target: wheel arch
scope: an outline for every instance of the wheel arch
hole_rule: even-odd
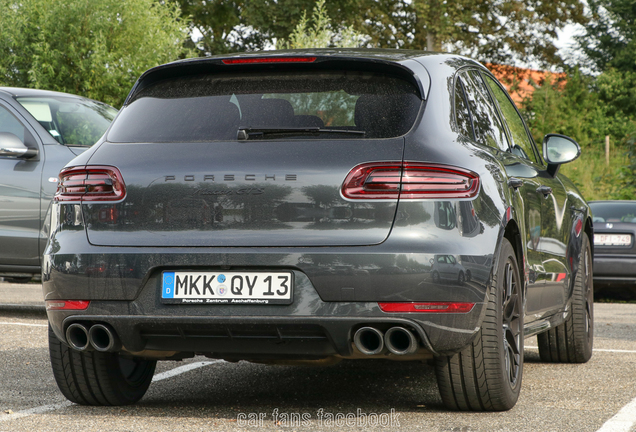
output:
[[[586,218],[585,223],[584,231],[588,236],[589,241],[592,254],[592,258],[594,255],[594,235],[593,224],[591,216],[588,214]]]
[[[514,219],[510,219],[505,227],[503,237],[507,239],[511,244],[515,253],[521,279],[525,281],[525,276],[526,274],[523,244],[522,239],[521,232],[517,223]],[[521,291],[525,299],[526,293],[525,287],[526,285],[524,281],[524,289]]]

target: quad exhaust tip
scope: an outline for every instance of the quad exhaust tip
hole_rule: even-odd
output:
[[[67,328],[66,333],[66,338],[69,345],[74,349],[78,351],[84,351],[90,348],[91,346],[89,339],[88,329],[85,325],[77,323],[73,323]]]
[[[384,340],[382,332],[375,328],[371,327],[361,327],[354,335],[354,343],[357,349],[362,353],[366,355],[375,355],[381,353],[384,348]]]
[[[115,352],[121,350],[121,343],[115,331],[109,325],[101,324],[97,324],[89,326],[79,323],[73,323],[66,329],[66,338],[69,345],[75,350],[80,351],[95,350],[101,352]]]
[[[392,327],[384,334],[384,341],[387,348],[390,352],[396,355],[406,355],[415,353],[418,348],[418,343],[417,339],[413,333],[407,329],[402,327]]]
[[[102,324],[96,324],[91,326],[88,334],[90,343],[94,349],[100,352],[113,352],[121,350],[121,344],[115,331],[110,326]]]
[[[403,327],[395,326],[386,331],[384,334],[379,330],[373,327],[363,327],[356,331],[354,335],[354,343],[356,347],[362,354],[369,355],[376,355],[382,353],[385,348],[392,354],[400,356],[413,354],[418,350],[419,346],[417,338],[411,331]]]

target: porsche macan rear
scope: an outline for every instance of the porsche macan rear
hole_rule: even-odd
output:
[[[497,208],[481,201],[493,191],[485,167],[473,168],[432,151],[427,158],[408,159],[409,149],[421,145],[422,132],[427,90],[415,72],[399,62],[375,59],[351,61],[344,57],[277,57],[275,62],[254,55],[239,63],[226,59],[184,62],[153,69],[140,78],[103,142],[62,170],[51,225],[51,236],[44,258],[43,284],[50,322],[57,337],[78,350],[117,351],[140,357],[174,359],[198,354],[235,360],[311,359],[369,357],[420,358],[457,351],[466,345],[480,327],[500,226],[483,222],[500,219]],[[450,256],[444,278],[435,278],[438,257]]]

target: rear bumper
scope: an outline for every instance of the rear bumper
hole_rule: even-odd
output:
[[[49,319],[57,337],[64,342],[66,328],[74,322],[109,324],[116,330],[125,351],[139,353],[145,350],[204,354],[224,358],[248,358],[262,356],[299,357],[356,356],[351,339],[358,328],[369,325],[384,331],[394,325],[405,326],[417,335],[421,349],[429,353],[443,355],[459,351],[471,341],[481,325],[500,226],[481,224],[481,230],[468,236],[458,230],[442,230],[431,223],[419,230],[405,223],[396,226],[387,240],[379,245],[344,247],[102,247],[89,244],[81,218],[76,218],[67,223],[57,224],[43,257],[42,281],[45,300],[90,300],[91,304],[86,311],[48,311]],[[214,270],[235,271],[268,270],[293,272],[295,281],[292,305],[170,305],[161,302],[161,273],[173,270],[209,271]],[[386,313],[380,310],[377,302],[434,302],[472,302],[476,306],[466,314],[434,313]],[[440,254],[453,255],[456,260],[468,255],[472,266],[482,263],[480,269],[475,268],[470,277],[434,281],[431,262]],[[66,215],[81,215],[78,205],[75,212],[66,209]]]
[[[595,255],[594,258],[593,272],[594,284],[599,286],[608,285],[632,285],[636,286],[636,256],[632,255]]]
[[[321,299],[309,280],[302,272],[295,271],[294,303],[290,305],[174,305],[161,303],[159,278],[154,276],[145,283],[135,299],[128,301],[93,300],[86,311],[48,311],[49,320],[59,340],[66,341],[65,331],[72,323],[81,323],[87,326],[98,323],[110,325],[118,335],[125,351],[138,355],[161,356],[168,358],[203,354],[212,357],[230,359],[250,359],[291,358],[314,359],[335,356],[353,358],[361,356],[352,343],[354,333],[361,327],[372,326],[383,332],[394,326],[401,326],[409,329],[417,336],[420,348],[419,357],[457,352],[472,340],[483,319],[484,301],[477,302],[471,312],[459,314],[439,313],[384,313],[375,302],[326,302]],[[386,351],[378,357],[387,357]]]

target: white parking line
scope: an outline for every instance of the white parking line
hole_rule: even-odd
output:
[[[44,327],[48,327],[48,325],[46,324],[38,324],[20,323],[4,322],[0,322],[0,325],[10,325],[25,326]]]
[[[636,398],[621,409],[617,414],[604,423],[602,427],[596,432],[630,432],[636,424]],[[593,349],[594,352],[626,353],[636,353],[636,350],[625,350],[603,349]],[[532,349],[539,349],[535,346],[525,346],[525,348]]]
[[[602,352],[621,353],[636,353],[636,350],[626,350],[606,349],[595,349],[597,348],[593,349],[593,352]],[[534,346],[526,346],[523,348],[532,349],[538,349],[538,347]]]
[[[69,401],[66,401],[61,403],[49,405],[41,406],[17,412],[12,414],[6,415],[2,415],[0,418],[0,422],[5,421],[9,421],[32,415],[45,413],[46,412],[61,409],[73,405],[73,403]]]
[[[20,411],[11,414],[5,415],[0,414],[0,422],[14,420],[32,415],[41,414],[52,411],[65,408],[74,405],[69,400],[61,403],[41,406]],[[153,378],[152,382],[159,381],[174,377],[192,370],[217,363],[223,362],[223,360],[216,360],[212,361],[205,361],[187,364],[156,375]],[[16,323],[0,323],[1,324],[18,324]]]
[[[621,409],[618,413],[607,421],[597,432],[630,432],[636,423],[636,398]]]
[[[156,375],[153,378],[152,382],[160,381],[165,379],[170,378],[183,373],[205,366],[217,363],[223,362],[223,360],[217,360],[213,361],[205,361],[187,364]]]

